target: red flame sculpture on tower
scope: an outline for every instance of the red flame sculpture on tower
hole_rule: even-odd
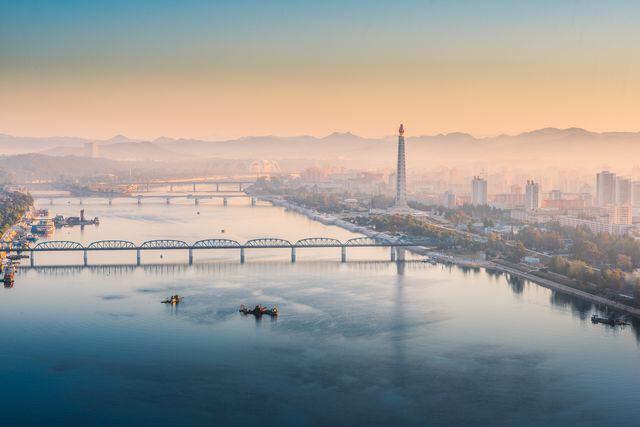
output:
[[[404,129],[403,124],[401,124],[399,130],[399,135],[403,135],[404,133]]]

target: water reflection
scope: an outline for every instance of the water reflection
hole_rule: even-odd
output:
[[[552,305],[565,309],[568,308],[576,316],[583,320],[588,319],[595,306],[590,302],[559,292],[555,290],[551,290],[550,301]]]
[[[517,276],[511,275],[507,275],[507,281],[511,288],[514,293],[514,294],[519,295],[523,294],[524,291],[525,281],[521,278]]]
[[[340,263],[335,250],[302,252],[296,264],[288,262],[288,253],[252,252],[245,265],[236,258],[206,254],[188,266],[186,255],[146,258],[147,263],[136,267],[130,254],[95,257],[96,265],[72,265],[77,259],[51,258],[51,266],[20,267],[15,288],[0,297],[0,349],[3,398],[0,425],[16,425],[36,411],[51,424],[68,425],[105,416],[103,424],[160,425],[219,425],[243,423],[247,415],[273,425],[402,425],[498,425],[572,425],[589,418],[605,425],[622,424],[640,416],[638,404],[640,376],[637,348],[639,322],[634,320],[630,328],[613,329],[582,320],[590,305],[528,282],[514,282],[506,275],[415,261],[389,262],[389,250],[350,250],[347,263]],[[165,237],[193,241],[223,227],[237,240],[273,235],[291,240],[314,235],[333,236],[342,240],[354,235],[275,208],[224,207],[201,204],[198,216],[193,205],[119,206],[91,206],[91,214],[103,218],[102,226],[69,231],[69,240],[92,240],[129,236],[133,242]],[[237,311],[240,304],[277,305],[282,315],[277,319],[249,319]],[[186,297],[176,308],[160,304],[161,299],[176,293]],[[73,408],[77,412],[61,414],[60,408]]]

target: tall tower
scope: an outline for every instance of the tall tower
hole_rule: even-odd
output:
[[[397,179],[396,191],[395,208],[398,209],[407,209],[406,190],[406,176],[405,153],[404,130],[402,123],[399,129],[398,144],[397,167],[396,179]]]

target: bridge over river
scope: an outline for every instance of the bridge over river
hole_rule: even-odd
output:
[[[250,199],[251,205],[255,206],[257,202],[257,198],[246,193],[242,192],[227,194],[196,194],[185,192],[178,192],[167,194],[154,194],[150,195],[144,194],[128,194],[100,196],[87,196],[87,198],[101,198],[111,205],[114,199],[130,199],[137,200],[137,205],[142,205],[144,200],[164,200],[166,204],[170,204],[173,199],[184,199],[193,200],[195,205],[199,204],[200,200],[213,199],[222,199],[223,205],[227,207],[229,199],[240,198]],[[77,199],[81,206],[83,203],[83,197],[66,194],[54,194],[56,195],[34,196],[40,198],[49,199],[50,206],[54,204],[54,200],[59,199],[63,199],[69,201],[69,199]]]
[[[408,247],[431,247],[435,245],[434,239],[406,240],[402,239],[392,240],[385,240],[368,237],[355,237],[343,242],[337,239],[324,237],[303,238],[294,242],[278,238],[255,238],[242,243],[235,240],[216,238],[200,240],[190,244],[182,240],[168,239],[151,240],[138,244],[125,240],[102,240],[84,244],[74,241],[54,240],[41,242],[32,247],[14,247],[11,243],[0,244],[0,251],[12,253],[29,253],[31,267],[35,266],[36,253],[47,252],[83,252],[84,266],[88,265],[88,253],[95,251],[136,251],[136,265],[141,265],[142,252],[159,250],[168,251],[187,251],[189,264],[193,264],[193,253],[197,250],[238,250],[241,264],[245,262],[245,251],[252,249],[286,249],[290,251],[291,262],[296,262],[297,250],[308,248],[340,248],[342,263],[347,261],[347,248],[384,247],[390,248],[390,260],[404,259],[404,249]]]

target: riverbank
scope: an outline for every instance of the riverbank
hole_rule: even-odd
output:
[[[280,198],[264,196],[257,196],[260,200],[268,202],[272,204],[300,214],[308,218],[326,225],[334,225],[347,230],[351,232],[360,234],[367,237],[388,242],[392,242],[397,241],[397,238],[384,232],[378,232],[369,228],[348,222],[333,215],[325,213],[320,213],[308,208],[294,204]],[[406,250],[419,255],[430,255],[431,248],[420,246],[414,247],[405,247]]]
[[[501,271],[530,281],[542,286],[592,302],[592,303],[601,304],[640,318],[640,309],[633,307],[576,289],[566,285],[530,274],[510,267],[492,262],[488,262],[483,267],[486,269],[491,269]]]
[[[542,286],[597,304],[601,304],[640,318],[640,309],[598,296],[566,285],[506,266],[489,261],[464,259],[441,253],[425,247],[408,247],[407,250],[415,254],[427,256],[437,261],[469,268],[481,268],[499,271],[525,279]],[[356,233],[373,238],[393,241],[395,237],[348,222],[329,214],[323,214],[278,198],[262,196],[260,199],[300,214],[326,225],[334,225]]]

